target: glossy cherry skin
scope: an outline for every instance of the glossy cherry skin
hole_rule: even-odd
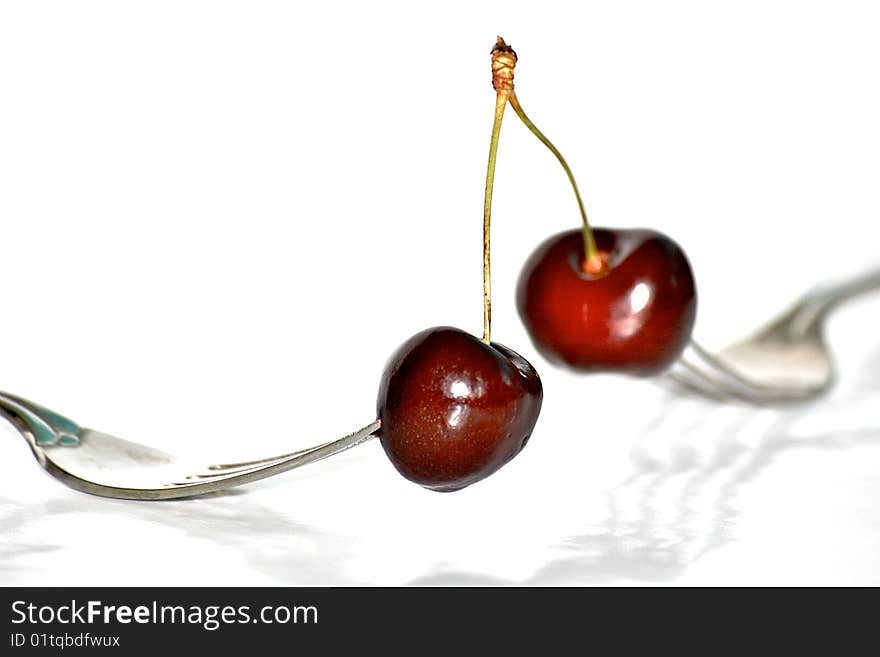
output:
[[[381,442],[389,459],[403,476],[427,488],[438,491],[454,491],[474,483],[495,472],[521,451],[532,433],[542,404],[542,384],[534,368],[523,358],[508,348],[495,343],[490,345],[467,333],[451,327],[437,327],[420,332],[405,342],[389,360],[382,377],[377,403]]]
[[[538,351],[549,360],[583,372],[614,371],[645,375],[658,373],[675,361],[689,341],[696,314],[696,291],[692,270],[682,249],[666,235],[647,229],[618,230],[593,229],[599,251],[606,259],[606,269],[598,275],[586,274],[581,267],[584,247],[580,230],[568,231],[549,238],[533,252],[523,269],[518,283],[517,302],[519,313]]]

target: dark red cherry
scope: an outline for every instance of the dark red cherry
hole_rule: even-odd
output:
[[[438,327],[420,332],[403,344],[391,358],[383,374],[377,401],[381,442],[390,460],[403,476],[427,488],[438,491],[455,491],[476,482],[496,471],[520,452],[531,435],[542,404],[542,384],[534,368],[518,354],[497,343],[488,344],[456,328]]]
[[[582,266],[584,249],[581,230],[568,231],[550,238],[537,248],[524,267],[518,283],[517,302],[519,313],[537,349],[549,360],[565,364],[580,371],[621,371],[643,375],[657,373],[672,363],[680,354],[689,340],[696,315],[696,291],[691,269],[683,250],[666,235],[647,229],[629,230],[594,229],[594,237],[605,266],[599,274],[586,274]]]

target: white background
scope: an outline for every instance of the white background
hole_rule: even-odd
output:
[[[696,336],[715,348],[763,323],[812,284],[877,264],[880,215],[880,10],[871,2],[358,3],[176,2],[5,2],[0,9],[0,277],[3,293],[0,388],[33,399],[94,428],[176,452],[259,457],[332,439],[373,420],[377,385],[386,359],[400,342],[427,326],[446,324],[481,332],[481,208],[493,105],[488,52],[499,33],[518,51],[517,91],[525,110],[568,157],[595,225],[654,227],[674,237],[688,251],[700,289]],[[798,583],[880,583],[880,352],[877,299],[852,303],[828,327],[842,373],[833,395],[802,410],[758,410],[682,398],[653,380],[577,376],[556,370],[536,355],[515,313],[512,294],[520,264],[546,235],[579,225],[574,199],[554,158],[509,113],[501,135],[493,227],[494,337],[531,359],[545,380],[545,407],[528,450],[492,478],[451,496],[426,492],[397,476],[377,443],[228,496],[160,504],[109,501],[67,490],[41,472],[10,426],[0,430],[0,584],[19,584]]]

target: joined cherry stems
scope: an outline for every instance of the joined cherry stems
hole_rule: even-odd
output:
[[[514,89],[513,80],[513,70],[517,60],[516,54],[499,35],[498,41],[492,52],[493,64],[493,84],[497,93],[497,103],[501,103],[503,98],[512,108],[522,122],[536,138],[549,149],[557,159],[567,176],[575,196],[582,221],[582,233],[584,257],[581,263],[581,268],[585,273],[594,275],[602,273],[606,267],[606,258],[599,252],[575,178],[565,158],[555,146],[528,117],[522,107]],[[497,81],[496,62],[500,57],[499,53],[503,53],[508,70],[504,68],[505,78]],[[491,176],[494,176],[494,155],[490,155]],[[491,196],[491,189],[487,175],[487,193]],[[496,119],[500,113],[496,105]]]
[[[582,233],[584,257],[580,267],[585,274],[596,275],[602,273],[606,269],[607,259],[598,249],[576,181],[570,167],[561,153],[555,146],[526,115],[514,91],[514,71],[518,55],[499,35],[491,52],[492,70],[492,83],[496,93],[496,102],[487,169],[485,189],[483,219],[483,341],[488,344],[491,340],[491,302],[490,231],[492,198],[499,137],[505,109],[508,103],[523,123],[555,156],[565,172],[574,193],[582,220]]]

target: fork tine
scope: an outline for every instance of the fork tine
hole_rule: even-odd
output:
[[[684,353],[680,358],[665,374],[665,378],[673,382],[678,389],[683,389],[688,392],[695,393],[719,401],[728,401],[731,396],[723,383],[714,378],[712,374],[691,361],[686,359]]]
[[[287,460],[306,455],[317,450],[325,448],[335,441],[328,442],[274,457],[239,463],[211,465],[207,467],[208,472],[195,473],[186,477],[187,480],[195,480],[206,481],[258,470],[271,465],[283,462]]]
[[[282,456],[254,462],[250,464],[240,464],[228,466],[210,466],[206,469],[217,467],[222,468],[212,473],[204,474],[195,473],[186,477],[181,481],[171,481],[166,484],[167,488],[154,498],[167,498],[188,496],[222,489],[229,486],[223,482],[232,480],[237,481],[236,485],[251,482],[319,460],[348,449],[373,438],[380,427],[380,421],[376,421],[342,438],[318,445]]]

